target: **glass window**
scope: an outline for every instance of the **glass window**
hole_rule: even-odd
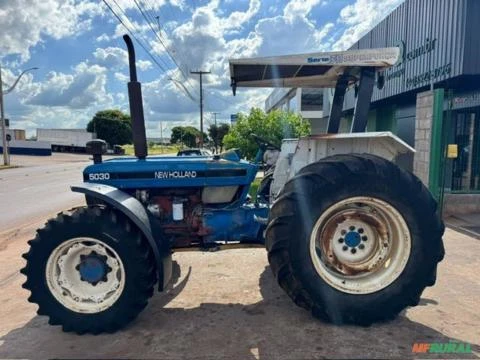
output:
[[[301,111],[323,111],[323,99],[324,89],[302,89],[301,102]]]
[[[480,112],[463,112],[457,113],[454,117],[454,122],[455,142],[458,146],[458,157],[453,161],[452,176],[452,190],[457,191],[465,191],[480,190]]]
[[[297,101],[297,97],[295,96],[289,99],[289,111],[293,112],[297,112],[298,110]]]

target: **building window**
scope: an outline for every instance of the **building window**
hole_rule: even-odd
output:
[[[302,89],[301,102],[301,111],[323,111],[323,93],[324,95],[323,89]]]
[[[289,111],[293,112],[297,112],[298,111],[297,102],[297,97],[295,96],[288,100],[289,104]]]
[[[480,190],[480,108],[475,112],[462,112],[456,113],[453,117],[453,122],[454,140],[458,147],[458,157],[453,161],[452,176],[452,190],[457,191],[465,191]]]

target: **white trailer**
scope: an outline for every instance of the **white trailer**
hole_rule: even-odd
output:
[[[37,141],[45,141],[51,143],[52,151],[59,152],[86,152],[86,143],[91,140],[96,138],[96,134],[88,132],[84,129],[37,129]]]

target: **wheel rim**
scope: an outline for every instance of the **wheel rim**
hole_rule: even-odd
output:
[[[317,273],[330,285],[340,291],[353,294],[366,294],[378,291],[388,286],[400,276],[408,261],[411,249],[411,236],[407,223],[399,212],[390,204],[377,198],[369,197],[352,197],[339,202],[327,209],[319,218],[315,224],[310,237],[310,254]]]
[[[80,313],[96,313],[106,310],[116,302],[122,293],[125,283],[125,269],[119,256],[112,248],[103,242],[93,238],[75,238],[65,241],[53,250],[47,261],[46,272],[47,285],[53,296],[64,306],[72,311]]]

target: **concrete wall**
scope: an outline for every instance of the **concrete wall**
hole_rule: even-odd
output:
[[[444,216],[457,215],[477,213],[480,213],[480,194],[456,194],[446,193],[444,196],[444,206],[443,210]]]
[[[415,142],[414,146],[416,151],[414,158],[413,170],[414,174],[420,178],[424,184],[428,187],[429,183],[430,158],[431,144],[431,136],[433,117],[434,93],[433,91],[428,91],[417,94],[416,107],[415,136]]]

